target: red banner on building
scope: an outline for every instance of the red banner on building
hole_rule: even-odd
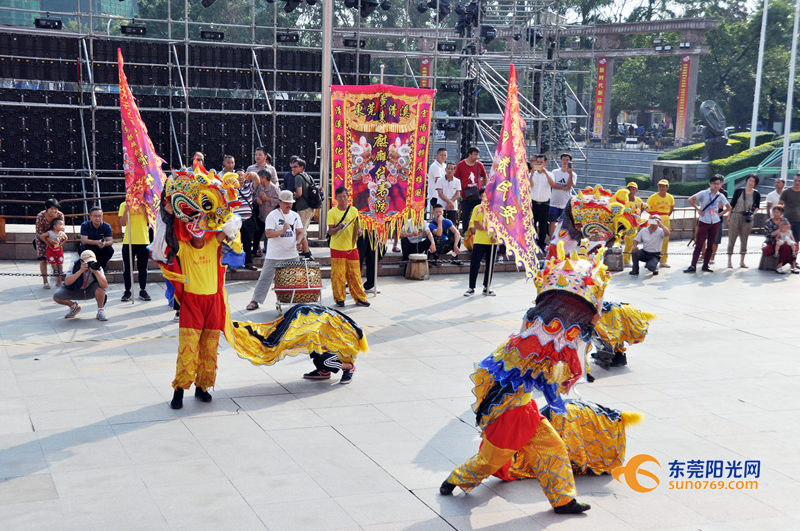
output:
[[[692,135],[687,133],[686,115],[688,100],[689,77],[691,62],[691,55],[683,55],[681,58],[681,65],[679,91],[676,117],[675,124],[675,139],[684,139]],[[692,124],[688,124],[690,128]]]
[[[430,58],[422,58],[421,61],[420,75],[421,77],[420,84],[420,88],[429,88],[430,86],[429,78],[430,70]]]
[[[598,58],[597,70],[596,93],[593,134],[593,138],[601,138],[604,126],[603,121],[606,97],[606,90],[607,70],[608,60],[604,57]]]
[[[425,191],[432,102],[435,90],[406,88],[388,85],[371,85],[367,86],[331,86],[332,138],[332,157],[333,165],[332,192],[340,185],[348,189],[352,205],[359,211],[361,227],[369,231],[376,230],[379,241],[385,243],[389,233],[394,232],[411,216],[417,224],[424,214],[426,196]]]

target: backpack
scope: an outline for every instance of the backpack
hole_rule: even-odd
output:
[[[323,195],[321,190],[316,185],[311,177],[305,173],[303,174],[306,185],[303,192],[303,196],[311,209],[317,209],[321,207],[323,200]]]

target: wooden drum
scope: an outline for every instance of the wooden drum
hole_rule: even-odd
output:
[[[285,261],[278,264],[276,269],[274,281],[274,290],[280,303],[308,303],[320,301],[322,286],[322,277],[319,263],[311,261]]]
[[[406,272],[405,276],[407,279],[420,280],[429,280],[429,271],[427,259],[427,255],[423,253],[409,254],[409,262],[406,268]]]

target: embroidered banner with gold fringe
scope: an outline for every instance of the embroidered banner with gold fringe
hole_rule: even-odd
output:
[[[375,231],[379,242],[385,243],[389,234],[411,217],[417,224],[424,215],[432,102],[435,89],[416,89],[381,84],[364,86],[331,86],[332,174],[331,200],[337,187],[347,187],[351,203],[359,212],[361,227],[368,232]]]
[[[522,130],[523,124],[520,116],[515,67],[511,64],[504,121],[492,167],[481,205],[484,213],[484,225],[490,233],[496,234],[500,242],[504,243],[516,262],[517,267],[525,266],[527,278],[533,278],[536,270],[536,237],[533,224],[525,147]]]

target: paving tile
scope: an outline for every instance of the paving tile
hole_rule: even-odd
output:
[[[355,520],[349,516],[345,510],[331,498],[320,498],[310,503],[306,501],[301,501],[277,503],[270,503],[253,506],[253,509],[270,531],[310,531],[334,529],[358,528]]]
[[[408,491],[382,493],[353,496],[338,496],[333,498],[359,526],[412,520],[421,520],[435,517],[436,513],[418,498]]]

